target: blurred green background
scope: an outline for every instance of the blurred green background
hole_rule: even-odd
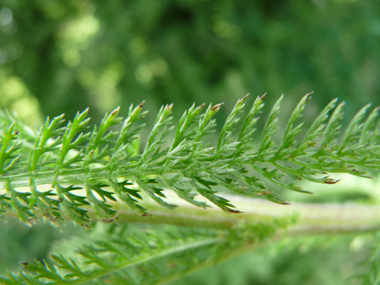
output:
[[[54,115],[66,113],[70,119],[76,112],[90,106],[92,118],[98,118],[120,104],[125,115],[130,103],[141,103],[144,99],[152,115],[163,103],[174,103],[176,112],[181,112],[193,103],[224,102],[229,107],[248,92],[254,97],[268,91],[268,102],[273,101],[284,92],[288,105],[294,105],[306,92],[315,91],[314,99],[320,107],[336,96],[351,103],[346,107],[348,113],[369,102],[380,104],[380,2],[376,0],[371,1],[349,0],[268,1],[224,0],[217,1],[195,0],[132,1],[112,0],[108,1],[72,0],[2,0],[0,5],[0,106],[16,110],[22,117],[35,119],[39,114]]]
[[[370,102],[380,106],[380,1],[340,0],[275,1],[261,0],[252,1],[242,0],[168,0],[156,1],[148,0],[132,1],[112,0],[106,1],[92,0],[1,0],[0,5],[0,106],[14,111],[29,124],[38,125],[46,115],[54,116],[65,112],[70,120],[76,112],[89,106],[93,122],[99,122],[104,113],[120,105],[122,115],[126,116],[130,103],[138,104],[146,99],[146,107],[150,112],[147,118],[149,124],[162,104],[174,103],[174,116],[178,118],[183,111],[193,103],[225,103],[219,115],[220,120],[224,119],[238,98],[250,93],[249,104],[258,95],[268,92],[266,100],[269,106],[284,92],[284,113],[289,112],[306,92],[316,91],[306,113],[306,120],[313,118],[326,103],[336,97],[348,102],[345,108],[347,119],[362,106]],[[277,255],[262,252],[234,261],[235,266],[216,267],[225,274],[242,278],[235,279],[224,278],[209,284],[351,284],[345,279],[356,258],[349,251],[351,240],[344,245],[321,251],[315,247],[304,262],[305,257],[296,250]],[[0,273],[5,272],[5,268],[18,269],[17,261],[36,257],[40,259],[48,252],[51,242],[62,237],[61,233],[43,225],[30,229],[12,222],[0,227]],[[206,272],[194,277],[193,281],[205,285],[205,278],[212,273]],[[322,264],[325,270],[322,277],[314,272]],[[258,269],[266,267],[265,275]],[[4,243],[13,245],[5,248]]]

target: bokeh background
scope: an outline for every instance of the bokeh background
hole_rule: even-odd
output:
[[[369,1],[349,0],[266,1],[226,0],[215,1],[199,0],[128,1],[116,0],[105,1],[77,0],[1,0],[0,16],[0,106],[15,110],[22,117],[35,119],[41,115],[55,115],[66,113],[70,119],[76,112],[89,106],[95,119],[119,105],[123,107],[122,112],[126,113],[129,105],[146,100],[148,109],[153,113],[164,103],[174,103],[176,112],[181,112],[192,103],[223,102],[229,107],[248,92],[254,97],[268,91],[269,102],[284,93],[290,105],[294,104],[307,92],[314,91],[319,108],[335,97],[351,102],[347,108],[349,112],[369,102],[380,104],[380,4],[378,0]]]
[[[146,109],[150,110],[147,120],[149,125],[162,104],[174,103],[174,116],[178,118],[183,111],[193,103],[225,103],[219,115],[218,120],[224,120],[236,100],[248,93],[252,94],[247,100],[251,104],[256,96],[268,92],[266,100],[269,107],[283,92],[285,96],[283,110],[287,114],[306,92],[315,91],[306,116],[314,117],[325,104],[337,96],[348,103],[345,108],[347,119],[362,106],[370,102],[380,106],[380,0],[283,0],[279,1],[257,0],[253,1],[241,0],[167,0],[157,1],[147,0],[133,1],[111,0],[1,0],[0,5],[0,108],[6,108],[16,112],[18,116],[32,125],[40,124],[46,115],[53,116],[64,113],[71,119],[77,111],[90,107],[90,115],[97,124],[103,115],[120,105],[122,115],[126,116],[130,103],[138,104],[146,99]],[[351,244],[358,238],[348,238],[345,243],[325,249],[319,242],[305,250],[295,247],[274,255],[268,250],[246,256],[229,264],[193,276],[178,284],[290,284],[349,284],[354,281],[346,279],[364,253]],[[5,272],[5,268],[18,269],[17,261],[44,257],[55,239],[63,238],[62,234],[44,224],[31,229],[15,223],[0,226],[0,273]]]

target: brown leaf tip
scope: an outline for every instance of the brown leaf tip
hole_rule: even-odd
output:
[[[307,102],[308,101],[313,97],[310,95],[314,94],[314,91],[310,92],[306,94],[307,98]]]
[[[111,223],[118,217],[113,217],[108,219],[102,220],[104,223]]]
[[[110,115],[111,116],[113,116],[117,114],[120,110],[120,106],[118,106],[115,110],[114,109]]]
[[[341,179],[336,180],[332,179],[327,179],[323,182],[326,184],[335,184],[339,182],[340,180]]]
[[[260,99],[262,102],[265,98],[267,94],[267,92],[265,92],[260,98]]]
[[[248,93],[241,99],[240,100],[240,101],[244,101],[249,95],[249,93]]]
[[[216,108],[217,109],[225,103],[221,103],[214,105],[211,109],[213,112]]]
[[[28,268],[28,262],[20,262],[20,263],[23,267],[24,268]]]

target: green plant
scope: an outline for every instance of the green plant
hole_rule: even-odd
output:
[[[9,113],[3,111],[0,116],[0,185],[4,192],[0,197],[0,217],[5,220],[16,215],[24,223],[33,224],[36,220],[43,219],[59,227],[62,222],[70,220],[91,230],[96,223],[105,223],[104,231],[91,236],[79,249],[73,245],[73,253],[53,255],[51,263],[46,261],[22,262],[24,269],[0,278],[0,284],[157,284],[173,280],[194,271],[222,261],[286,236],[311,236],[323,234],[330,235],[378,231],[380,223],[380,209],[375,205],[338,206],[304,204],[289,208],[286,201],[273,191],[273,185],[302,193],[311,194],[292,181],[304,180],[325,184],[334,184],[339,181],[329,177],[326,173],[347,173],[361,177],[370,177],[366,170],[378,170],[380,160],[380,124],[377,119],[380,108],[376,108],[367,116],[368,105],[361,109],[343,132],[341,126],[344,103],[330,102],[301,137],[304,126],[300,119],[311,94],[303,97],[290,116],[280,143],[276,144],[273,137],[277,129],[281,97],[271,110],[257,147],[253,142],[258,115],[262,111],[264,96],[258,97],[244,119],[239,123],[247,96],[237,102],[220,131],[217,143],[211,147],[203,138],[215,130],[216,124],[213,118],[220,108],[221,104],[188,108],[175,129],[170,116],[172,105],[161,107],[143,150],[139,151],[139,135],[145,125],[139,122],[144,116],[143,103],[136,107],[131,106],[120,130],[116,131],[113,127],[123,121],[118,116],[119,108],[106,115],[100,124],[88,132],[87,110],[77,114],[73,120],[64,125],[63,115],[50,119],[38,130],[30,129]],[[369,276],[377,278],[377,266],[372,266]],[[249,198],[261,196],[275,203]],[[372,262],[379,262],[377,249]],[[233,197],[219,186],[237,194]],[[238,138],[232,137],[235,130]],[[169,137],[174,128],[174,136]]]

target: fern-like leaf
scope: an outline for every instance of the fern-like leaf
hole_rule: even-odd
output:
[[[297,185],[297,181],[303,179],[318,183],[333,184],[339,181],[328,176],[328,173],[347,173],[368,178],[365,168],[379,169],[380,163],[378,108],[369,113],[370,104],[360,110],[343,132],[342,123],[344,102],[336,106],[336,100],[331,101],[317,117],[302,139],[301,134],[305,127],[301,117],[312,94],[306,94],[289,117],[282,140],[275,141],[282,96],[272,108],[257,147],[253,142],[253,135],[257,133],[255,127],[264,106],[264,95],[257,98],[245,118],[241,118],[243,113],[247,96],[238,101],[224,123],[215,146],[211,146],[203,141],[203,137],[215,131],[216,124],[213,118],[222,105],[211,105],[202,113],[204,105],[190,107],[181,118],[175,129],[171,115],[172,105],[163,106],[160,110],[142,152],[138,149],[139,136],[144,128],[144,123],[139,123],[146,113],[143,109],[143,103],[135,107],[131,106],[119,132],[115,128],[121,121],[118,108],[105,116],[99,126],[95,126],[91,133],[86,132],[89,121],[87,117],[88,110],[77,114],[73,120],[63,126],[63,115],[47,121],[38,131],[31,131],[7,113],[0,113],[0,187],[6,191],[0,197],[0,217],[10,210],[16,212],[22,221],[30,222],[41,215],[54,222],[68,218],[86,226],[90,220],[90,210],[100,220],[113,219],[118,215],[111,201],[122,201],[138,214],[147,215],[150,211],[142,203],[144,199],[151,199],[166,208],[174,209],[175,205],[167,201],[163,188],[170,188],[182,199],[198,207],[207,208],[209,204],[198,199],[197,195],[201,195],[224,211],[234,213],[240,212],[216,189],[219,185],[233,192],[248,196],[263,196],[272,201],[284,204],[288,203],[270,189],[272,184],[298,192],[311,193]],[[28,186],[31,191],[19,191],[18,186]],[[53,187],[43,191],[42,184],[49,184]],[[234,134],[240,126],[236,139]]]
[[[267,224],[243,225],[232,231],[219,231],[207,229],[196,229],[174,226],[148,226],[150,227],[120,225],[109,230],[102,238],[97,237],[88,244],[88,240],[81,246],[76,245],[77,241],[73,241],[73,252],[68,256],[64,254],[52,254],[52,262],[45,261],[23,262],[22,268],[18,274],[10,273],[5,277],[0,277],[0,283],[9,285],[20,284],[48,284],[52,285],[77,284],[156,284],[160,282],[167,281],[187,273],[191,270],[198,269],[212,264],[224,259],[222,252],[231,252],[236,251],[250,243],[262,241],[275,233],[274,229],[278,227],[286,227],[287,221],[271,222]]]

